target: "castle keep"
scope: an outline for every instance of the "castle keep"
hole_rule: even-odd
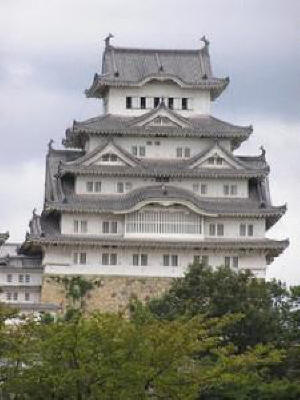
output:
[[[44,273],[42,292],[42,301],[59,304],[63,301],[60,290],[48,277],[57,275],[64,276],[80,275],[101,278],[101,287],[92,294],[91,307],[107,310],[121,309],[133,294],[143,299],[156,295],[167,288],[172,277],[182,277],[189,263],[198,260],[214,267],[225,265],[234,269],[250,269],[258,277],[264,277],[267,265],[287,247],[288,242],[266,238],[266,233],[286,211],[286,206],[272,206],[268,181],[269,169],[263,148],[258,156],[237,156],[236,151],[252,133],[252,126],[238,126],[212,117],[211,103],[222,94],[229,82],[229,78],[218,78],[213,75],[209,52],[209,43],[204,36],[202,49],[190,50],[169,50],[114,47],[110,42],[111,34],[105,41],[101,74],[95,74],[92,85],[86,92],[87,97],[103,100],[103,114],[85,121],[75,121],[63,140],[64,150],[55,150],[50,142],[46,162],[45,200],[42,215],[34,213],[23,249],[27,253],[42,252]]]

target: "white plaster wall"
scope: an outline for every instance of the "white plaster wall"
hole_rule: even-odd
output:
[[[188,190],[201,197],[217,197],[221,198],[225,197],[228,198],[232,197],[239,198],[248,198],[249,195],[248,190],[248,179],[242,179],[238,180],[234,179],[202,179],[197,178],[193,179],[171,179],[166,185],[174,186]],[[75,188],[75,193],[81,195],[81,194],[88,195],[93,197],[105,194],[116,194],[122,195],[122,193],[117,193],[117,183],[122,181],[125,185],[129,181],[132,185],[132,190],[143,187],[156,185],[160,187],[162,183],[156,182],[154,178],[139,178],[107,177],[95,177],[81,176],[82,175],[76,177]],[[90,193],[86,191],[86,181],[101,181],[101,193]],[[229,195],[224,197],[223,188],[224,184],[233,185],[237,185],[237,195],[235,196]],[[200,190],[200,186],[202,183],[207,185],[207,192],[205,195],[201,195]],[[193,192],[193,183],[199,183],[199,192]],[[125,194],[127,189],[124,186]]]
[[[130,109],[126,109],[126,96],[137,97],[162,97],[166,98],[170,97],[179,98],[186,97],[192,100],[192,110],[176,110],[176,112],[184,116],[190,116],[194,114],[209,114],[211,101],[210,98],[210,92],[207,90],[202,90],[182,89],[176,83],[156,82],[150,82],[139,88],[128,88],[124,89],[114,88],[110,88],[108,93],[106,111],[107,113],[134,116],[142,115],[144,112],[150,110]]]
[[[48,256],[48,261],[53,261],[46,264],[45,269],[45,274],[76,274],[109,275],[134,276],[172,276],[182,276],[188,265],[193,262],[194,255],[199,255],[199,252],[188,250],[174,250],[170,249],[162,250],[157,249],[153,250],[137,248],[125,249],[100,249],[90,248],[87,252],[87,265],[72,265],[72,249],[70,249],[69,260],[68,265],[58,265],[56,261],[58,257],[53,252],[51,257]],[[265,259],[264,255],[258,253],[251,256],[239,256],[239,269],[249,269],[255,271],[257,274],[264,275],[265,271]],[[200,255],[209,255],[209,264],[213,267],[224,265],[224,256],[238,256],[238,254],[233,252],[227,252],[223,254],[200,253]],[[118,253],[118,262],[116,266],[101,266],[101,257],[102,253]],[[132,254],[148,254],[148,266],[134,266],[132,263]],[[168,266],[170,267],[163,266],[163,254],[178,254],[178,267]],[[79,251],[74,248],[73,251]]]
[[[0,293],[0,302],[9,303],[9,304],[14,303],[24,303],[28,304],[33,303],[39,303],[40,301],[40,293],[32,292],[29,291],[31,290],[27,290],[27,293],[30,293],[30,298],[27,302],[25,299],[25,292],[24,290],[16,289],[14,290],[13,288],[9,290],[4,288],[2,293]],[[12,293],[18,292],[18,298],[17,300],[13,300],[13,299],[9,301],[6,300],[6,294],[8,291]]]
[[[80,235],[86,235],[84,236],[93,235],[97,235],[102,236],[102,221],[118,221],[118,234],[111,234],[110,235],[114,236],[123,235],[124,231],[124,215],[119,216],[110,214],[63,214],[61,218],[61,233],[70,235],[71,234],[78,235],[78,233],[74,233],[74,220],[83,220],[87,221],[87,233],[80,233]],[[105,234],[104,236],[107,237],[109,234]],[[80,223],[79,225],[79,231],[80,229]]]
[[[29,273],[30,277],[30,282],[25,282],[25,274],[27,274],[27,272],[26,271],[18,272],[17,273],[12,271],[13,272],[0,272],[0,286],[3,285],[11,286],[20,285],[24,285],[29,286],[27,287],[41,285],[42,279],[42,273]],[[24,275],[24,281],[19,283],[18,279],[19,274],[20,275]],[[12,282],[7,282],[7,277],[8,273],[12,275]]]
[[[213,223],[217,224],[218,223],[224,224],[224,237],[232,239],[238,238],[242,240],[249,240],[263,238],[265,237],[265,220],[261,218],[262,219],[252,218],[239,218],[235,219],[229,218],[215,218],[205,217],[204,232],[205,237],[210,238],[209,233],[209,223]],[[239,236],[240,223],[253,224],[253,237],[248,236],[242,237]]]
[[[130,136],[124,136],[122,137],[114,138],[115,143],[130,153],[132,152],[132,146],[145,146],[146,154],[144,158],[171,159],[177,159],[176,151],[177,147],[183,147],[181,148],[189,147],[191,152],[191,158],[199,153],[209,149],[214,144],[213,140],[205,138],[162,137]],[[86,151],[89,152],[93,150],[98,146],[106,142],[106,139],[96,136],[91,136],[86,146]],[[230,140],[220,140],[220,144],[230,152]],[[156,141],[160,142],[160,145],[155,145]],[[152,142],[152,145],[147,144],[147,142]]]

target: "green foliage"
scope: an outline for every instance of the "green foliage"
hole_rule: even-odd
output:
[[[286,298],[287,293],[284,287],[275,281],[269,282],[254,278],[249,271],[237,273],[228,268],[223,267],[213,270],[209,267],[197,263],[190,266],[186,276],[182,279],[175,279],[169,291],[160,298],[149,301],[149,308],[157,318],[172,320],[181,315],[193,316],[199,314],[205,314],[207,318],[218,317],[228,314],[242,313],[244,318],[224,330],[224,340],[235,344],[242,351],[259,343],[267,344],[271,342],[279,344],[287,339],[290,326],[288,322],[290,306]]]
[[[79,314],[74,318],[45,324],[29,321],[10,330],[9,336],[12,346],[4,356],[10,362],[1,367],[2,376],[5,376],[3,387],[6,391],[18,395],[18,399],[50,399],[54,400],[93,399],[140,399],[197,399],[199,394],[209,393],[213,387],[228,387],[236,384],[239,380],[248,384],[258,384],[264,381],[268,366],[279,363],[284,355],[279,351],[267,346],[259,346],[242,354],[236,354],[233,346],[220,346],[220,333],[224,327],[236,322],[241,316],[234,315],[206,320],[200,314],[188,319],[179,319],[171,321],[154,319],[147,312],[143,315],[143,307],[138,307],[137,318],[131,321],[114,314],[96,314],[87,318]]]

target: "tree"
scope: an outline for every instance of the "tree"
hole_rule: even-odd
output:
[[[72,400],[117,399],[123,400],[164,399],[197,399],[200,393],[206,393],[214,387],[229,386],[239,381],[257,385],[263,382],[268,366],[280,362],[283,356],[282,352],[263,345],[242,354],[236,354],[234,346],[220,346],[220,333],[224,327],[236,322],[241,316],[234,315],[206,320],[198,315],[188,319],[181,318],[171,321],[155,319],[140,307],[138,318],[128,320],[117,314],[96,314],[86,317],[79,314],[70,319],[45,324],[29,321],[12,330],[9,337],[14,346],[14,351],[4,354],[9,364],[1,367],[7,378],[4,385],[5,390],[16,395],[18,399]]]
[[[205,314],[207,318],[223,316],[229,314],[242,313],[244,317],[225,329],[223,333],[225,342],[235,344],[241,353],[249,347],[260,343],[264,344],[273,343],[280,345],[289,340],[290,328],[290,304],[287,291],[283,285],[274,281],[270,282],[255,278],[250,271],[241,272],[237,273],[226,267],[221,267],[215,270],[209,267],[194,262],[190,267],[184,278],[174,280],[170,290],[160,297],[149,302],[149,309],[158,319],[175,319],[181,315],[193,316],[199,314]]]

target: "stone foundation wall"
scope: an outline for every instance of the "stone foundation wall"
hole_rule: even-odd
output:
[[[127,308],[129,300],[134,297],[144,302],[151,298],[159,296],[169,288],[173,278],[137,277],[86,276],[83,276],[84,279],[93,281],[97,280],[99,283],[99,287],[95,287],[87,296],[86,303],[86,307],[87,311],[98,310],[102,312],[125,312]],[[43,280],[41,300],[43,302],[58,304],[63,312],[68,303],[63,285],[56,282],[49,276],[44,276]]]

